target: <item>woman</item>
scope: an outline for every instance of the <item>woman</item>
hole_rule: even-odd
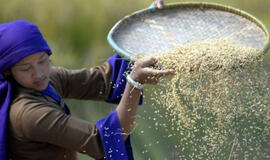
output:
[[[159,77],[174,73],[170,70],[155,70],[148,67],[156,63],[156,59],[149,59],[136,63],[127,78],[128,83],[125,86],[124,92],[120,102],[116,109],[103,119],[94,124],[76,118],[70,115],[67,106],[63,103],[62,98],[69,98],[99,100],[106,100],[111,102],[115,100],[115,93],[111,86],[111,82],[117,81],[118,73],[126,62],[121,61],[117,61],[115,57],[110,58],[103,65],[88,69],[74,70],[70,70],[60,67],[52,67],[48,58],[52,53],[47,43],[40,32],[38,27],[24,20],[20,20],[12,22],[0,24],[0,126],[0,159],[18,159],[41,160],[56,159],[58,160],[67,159],[71,160],[76,159],[76,152],[81,152],[97,159],[101,159],[105,157],[108,159],[133,159],[132,152],[130,147],[128,135],[131,131],[143,84],[156,84]]]

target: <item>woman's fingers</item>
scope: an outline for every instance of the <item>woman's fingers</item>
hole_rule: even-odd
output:
[[[175,72],[174,71],[170,69],[164,70],[159,70],[151,68],[145,68],[146,72],[148,72],[148,74],[150,74],[154,76],[162,76],[160,77],[168,75],[173,75]]]
[[[138,82],[141,83],[155,84],[158,83],[159,78],[165,76],[169,75],[173,75],[176,73],[172,70],[169,70],[155,69],[151,66],[153,66],[157,63],[157,59],[155,58],[149,58],[144,60],[138,61],[136,62],[130,75],[132,79],[133,79]]]
[[[164,3],[163,0],[156,0],[151,4],[160,9],[164,7]]]
[[[156,0],[156,6],[161,9],[162,7],[163,9],[164,5],[163,0]]]
[[[147,67],[149,67],[155,64],[156,62],[157,64],[157,59],[155,58],[148,58],[150,59],[143,60],[140,62],[139,63],[139,64],[142,68]]]
[[[145,79],[145,83],[155,84],[158,83],[160,77],[163,77],[169,75],[173,75],[176,73],[172,70],[158,70],[150,68],[146,68],[144,69],[145,73],[145,74],[149,75],[147,77],[147,79]]]

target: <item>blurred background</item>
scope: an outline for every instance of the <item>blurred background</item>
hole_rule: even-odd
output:
[[[54,53],[51,58],[54,65],[60,65],[69,68],[75,68],[90,67],[101,64],[109,57],[113,55],[113,51],[107,41],[107,34],[116,22],[125,16],[143,8],[147,8],[152,2],[151,0],[85,0],[29,0],[25,1],[21,0],[0,0],[0,23],[21,19],[25,19],[39,26],[41,31],[51,47]],[[177,159],[177,136],[172,134],[170,124],[166,123],[166,119],[159,118],[154,114],[154,110],[151,106],[151,100],[146,97],[150,94],[152,86],[147,86],[144,92],[145,97],[143,105],[139,107],[135,128],[132,135],[133,147],[135,159],[151,159],[155,160],[166,159]],[[72,111],[73,115],[94,123],[105,116],[117,106],[102,102],[66,100],[66,102]],[[270,25],[270,0],[211,0],[210,2],[216,2],[232,6],[243,10],[253,15],[262,21],[269,29]],[[266,68],[270,69],[270,54],[268,53],[264,58]],[[85,155],[79,154],[79,160],[92,159]],[[165,3],[176,2],[181,2],[181,0],[165,0]]]

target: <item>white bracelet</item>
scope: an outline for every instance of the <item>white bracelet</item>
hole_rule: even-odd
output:
[[[142,89],[144,86],[145,85],[138,82],[133,80],[130,76],[131,75],[127,75],[127,82],[134,87],[138,89]]]

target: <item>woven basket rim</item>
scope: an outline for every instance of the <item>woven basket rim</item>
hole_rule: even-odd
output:
[[[262,29],[266,36],[266,39],[263,50],[264,54],[266,54],[270,48],[270,39],[269,34],[270,30],[268,29],[267,29],[266,25],[254,16],[247,12],[237,8],[230,6],[218,3],[208,2],[177,2],[175,3],[169,3],[164,6],[164,8],[160,9],[156,9],[154,12],[158,12],[162,10],[169,10],[169,9],[190,7],[199,8],[210,8],[218,10],[224,11],[235,14],[244,18],[254,23],[260,28]],[[126,16],[118,21],[111,29],[108,34],[107,39],[110,45],[116,52],[117,53],[127,58],[130,58],[133,54],[129,52],[120,47],[113,38],[113,35],[120,25],[125,21],[141,14],[146,14],[144,13],[152,12],[150,8],[146,8],[146,9],[139,10],[131,14]]]

